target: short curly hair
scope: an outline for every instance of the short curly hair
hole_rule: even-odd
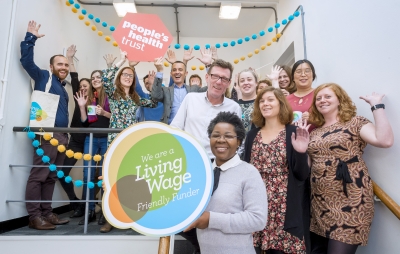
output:
[[[210,139],[211,134],[218,123],[226,123],[230,124],[234,126],[237,137],[237,138],[240,142],[240,144],[242,143],[245,137],[246,133],[245,128],[241,120],[235,113],[222,111],[224,112],[222,112],[218,113],[216,117],[212,119],[207,129],[208,136]]]
[[[316,106],[316,99],[319,92],[324,89],[327,88],[331,89],[335,94],[339,101],[338,113],[339,121],[342,122],[346,122],[352,119],[356,114],[357,109],[355,105],[352,101],[350,97],[347,93],[342,87],[335,83],[326,83],[317,87],[314,91],[313,101],[311,106],[310,121],[314,123],[318,127],[322,126],[325,122],[323,115],[319,112]]]

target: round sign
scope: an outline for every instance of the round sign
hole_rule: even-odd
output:
[[[200,216],[206,207],[211,196],[213,177],[211,163],[206,151],[198,141],[187,133],[162,123],[151,122],[139,123],[127,129],[118,135],[109,147],[104,159],[103,168],[103,173],[106,190],[103,196],[103,212],[108,221],[117,228],[131,228],[145,235],[160,236],[172,235],[185,229]]]

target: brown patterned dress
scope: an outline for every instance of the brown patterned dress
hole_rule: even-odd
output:
[[[308,153],[312,160],[311,173],[311,222],[310,231],[324,237],[332,239],[349,244],[358,245],[366,245],[374,212],[373,195],[372,183],[365,163],[362,158],[363,150],[367,143],[361,139],[360,134],[361,127],[371,122],[365,118],[360,116],[355,116],[350,121],[343,123],[338,122],[332,125],[315,129],[311,132]]]
[[[268,219],[266,227],[262,230],[253,234],[254,245],[264,250],[274,249],[282,251],[286,253],[291,253],[306,254],[304,239],[301,239],[283,230],[285,221],[286,209],[286,203],[288,179],[289,174],[286,156],[286,130],[284,129],[279,133],[277,137],[268,144],[264,144],[262,139],[261,132],[258,132],[253,144],[251,154],[251,159],[250,163],[258,169],[266,186],[268,199]]]

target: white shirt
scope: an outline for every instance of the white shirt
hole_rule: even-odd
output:
[[[208,136],[207,129],[212,119],[216,117],[219,112],[229,112],[236,113],[241,118],[242,113],[239,105],[235,101],[224,97],[223,103],[213,106],[207,97],[207,91],[202,93],[188,93],[185,97],[175,117],[170,125],[185,131],[189,133],[201,143],[207,152],[210,158],[216,157],[212,154],[210,146],[210,141]]]
[[[224,163],[220,166],[218,167],[222,170],[220,171],[225,171],[231,168],[235,167],[241,163],[242,161],[237,153],[232,157],[232,158]],[[215,169],[217,167],[216,162],[216,160],[214,160],[212,164],[213,168]]]

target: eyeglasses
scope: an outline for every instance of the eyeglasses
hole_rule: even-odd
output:
[[[101,76],[93,76],[91,79],[91,80],[100,79],[101,79]]]
[[[122,72],[122,77],[127,78],[127,77],[131,79],[133,79],[133,74],[123,73]]]
[[[309,74],[313,71],[309,68],[303,70],[301,69],[299,69],[295,71],[296,74],[301,75],[302,73]]]
[[[226,135],[216,134],[212,134],[210,137],[211,139],[218,140],[222,138],[225,140],[232,140],[238,137],[239,136],[229,135],[230,134]]]
[[[215,81],[216,83],[220,78],[221,80],[221,82],[226,84],[227,82],[228,84],[231,79],[225,77],[221,77],[215,74],[210,74],[211,78],[211,80]]]

